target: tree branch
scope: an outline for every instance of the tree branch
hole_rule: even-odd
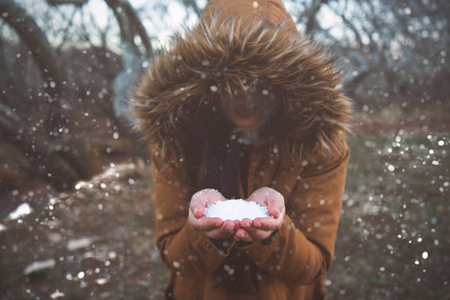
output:
[[[183,4],[187,7],[191,7],[197,15],[200,18],[202,14],[202,10],[198,8],[196,1],[194,0],[182,0]]]
[[[0,128],[6,141],[7,142],[22,150],[28,161],[32,167],[32,173],[51,183],[60,191],[66,190],[75,184],[78,179],[69,166],[63,163],[60,158],[53,153],[49,152],[49,148],[43,145],[42,141],[34,136],[34,133],[25,126],[26,122],[10,108],[0,103]]]
[[[51,103],[51,108],[45,119],[47,126],[48,133],[55,132],[71,117],[70,102],[66,99],[71,99],[73,91],[68,82],[68,77],[66,71],[55,52],[49,43],[44,33],[37,25],[33,18],[31,18],[25,10],[12,0],[0,0],[0,16],[17,32],[21,39],[27,46],[39,68],[41,74],[44,81],[44,86],[49,97],[48,101]],[[49,148],[44,145],[32,133],[24,129],[21,130],[23,135],[20,139],[16,138],[15,130],[11,130],[9,126],[13,125],[18,133],[23,126],[26,126],[26,121],[20,122],[13,122],[15,118],[10,118],[11,114],[3,114],[3,127],[7,132],[6,136],[9,137],[9,142],[15,145],[19,149],[29,149],[29,157],[30,163],[40,162],[39,157],[43,159],[45,168],[50,169],[53,167]],[[73,169],[80,178],[88,178],[101,171],[101,163],[94,157],[91,149],[76,136],[74,129],[70,138],[68,135],[66,143],[70,150],[65,155],[65,163]]]
[[[131,5],[127,0],[104,0],[107,4],[113,11],[119,24],[121,35],[122,41],[126,43],[130,47],[137,53],[140,53],[134,41],[134,37],[137,35],[139,36],[145,49],[147,53],[147,57],[152,57],[152,49],[149,37],[148,37],[147,33],[135,11]]]
[[[70,4],[81,7],[81,6],[85,4],[90,0],[46,0],[49,5],[55,6],[67,4]]]
[[[0,15],[8,25],[14,28],[31,52],[39,67],[42,76],[47,86],[47,92],[54,98],[59,98],[63,93],[64,86],[67,82],[67,76],[62,67],[59,59],[55,52],[49,43],[45,35],[40,29],[34,20],[27,13],[24,9],[11,0],[2,0],[0,3]]]
[[[329,7],[334,13],[340,17],[344,23],[354,34],[356,39],[357,39],[360,48],[364,47],[361,37],[358,31],[352,22],[345,17],[345,10],[341,13],[337,11],[338,10],[334,8],[330,6]]]

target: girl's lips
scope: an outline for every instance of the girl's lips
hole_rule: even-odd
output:
[[[240,105],[234,108],[233,109],[233,110],[236,114],[237,115],[242,118],[249,118],[253,116],[255,114],[256,110],[255,108],[250,108],[246,105]]]

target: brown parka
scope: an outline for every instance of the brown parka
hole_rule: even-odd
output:
[[[348,129],[351,110],[349,100],[338,90],[341,80],[324,51],[309,39],[301,37],[281,1],[277,0],[211,0],[205,9],[199,25],[178,35],[170,49],[163,52],[155,58],[134,97],[135,112],[139,120],[138,127],[147,133],[152,149],[152,156],[157,242],[161,257],[171,272],[166,296],[170,299],[325,299],[324,280],[332,262],[344,188],[349,153],[344,136]],[[186,128],[194,121],[199,107],[216,107],[221,94],[232,94],[235,89],[246,91],[252,85],[257,85],[274,93],[281,109],[281,116],[266,133],[262,133],[251,149],[247,185],[249,193],[261,187],[270,187],[280,192],[285,198],[286,212],[282,226],[270,240],[248,243],[229,241],[219,247],[203,233],[192,229],[187,220],[190,199],[195,192],[189,164],[185,159],[189,138]],[[240,186],[242,199],[246,196]]]

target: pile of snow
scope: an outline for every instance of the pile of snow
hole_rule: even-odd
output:
[[[29,204],[27,203],[21,203],[14,211],[9,214],[8,219],[12,220],[16,220],[25,216],[33,212],[33,210]]]
[[[237,220],[241,221],[242,219],[247,218],[253,220],[259,217],[268,217],[268,208],[261,206],[255,202],[251,201],[247,201],[240,199],[231,199],[226,201],[218,201],[211,205],[206,207],[205,216],[212,218],[217,217],[221,218],[223,220]]]
[[[55,265],[55,261],[53,258],[45,261],[36,261],[28,265],[23,272],[24,272],[25,275],[29,275],[32,273],[41,271],[45,269],[53,268]]]
[[[79,239],[73,239],[69,240],[66,246],[67,250],[72,251],[74,251],[83,248],[89,247],[92,243],[94,239],[87,237],[83,237]]]

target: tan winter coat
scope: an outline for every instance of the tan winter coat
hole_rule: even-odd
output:
[[[170,49],[162,53],[155,59],[135,96],[135,111],[140,121],[139,128],[147,133],[152,149],[152,165],[153,171],[157,241],[162,260],[172,272],[166,298],[183,299],[325,299],[324,278],[331,265],[343,194],[349,153],[344,137],[351,114],[349,101],[338,88],[340,81],[323,50],[307,39],[300,36],[281,1],[223,0],[211,0],[203,12],[204,18],[196,28],[179,35]],[[282,108],[282,115],[271,130],[261,135],[252,147],[248,172],[248,192],[263,187],[270,187],[280,192],[285,198],[286,212],[282,226],[275,234],[273,240],[253,243],[231,242],[219,248],[203,233],[192,229],[187,220],[189,203],[194,190],[185,153],[189,140],[186,129],[195,118],[195,112],[199,107],[217,105],[220,94],[232,93],[234,89],[244,90],[254,83],[274,91]]]

